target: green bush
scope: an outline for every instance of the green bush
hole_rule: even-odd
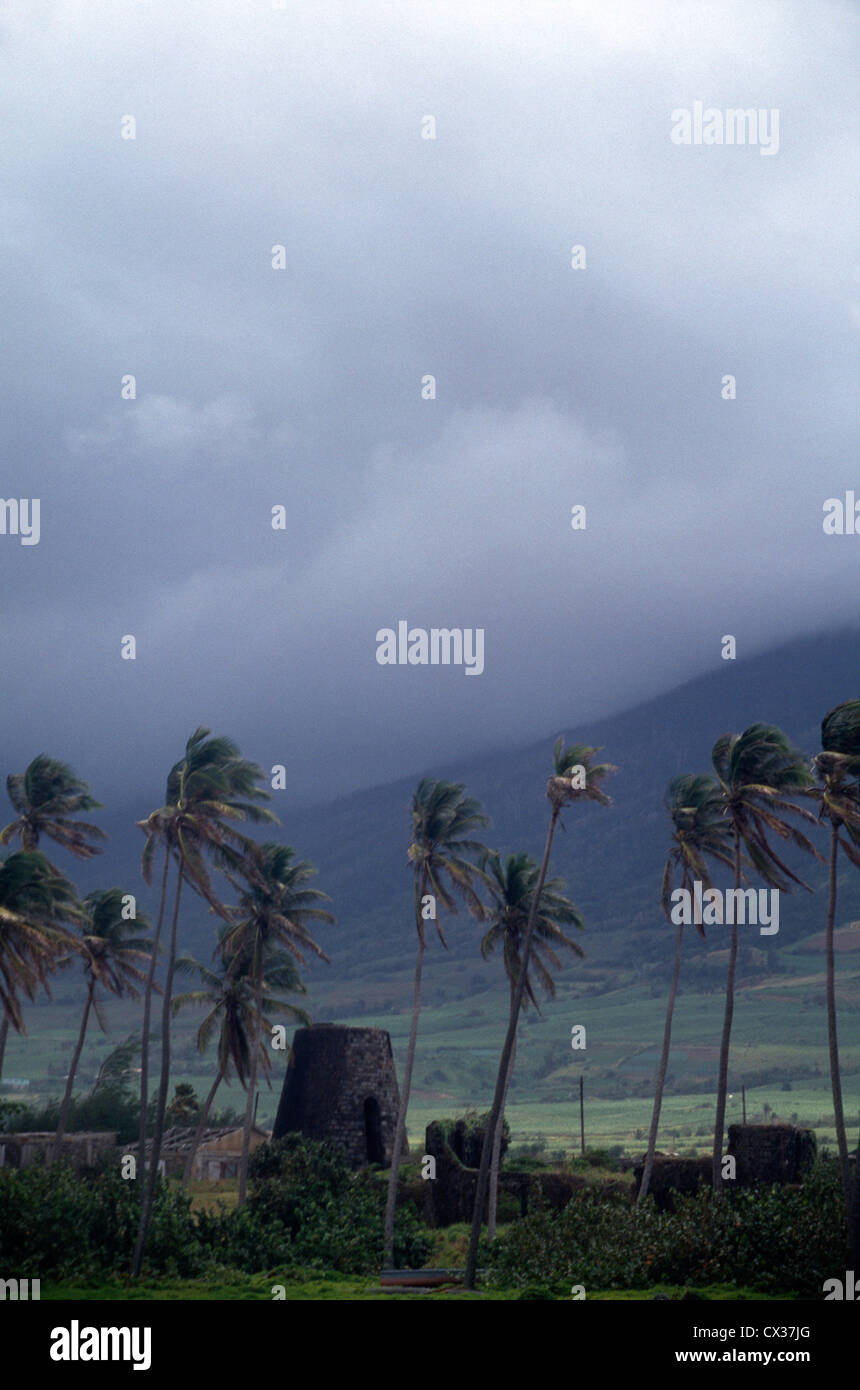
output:
[[[382,1263],[385,1186],[369,1172],[351,1173],[339,1149],[329,1143],[308,1140],[291,1133],[279,1141],[259,1147],[248,1166],[251,1187],[247,1210],[268,1230],[280,1229],[286,1239],[292,1263],[347,1273],[365,1273],[379,1269]],[[412,1203],[397,1207],[394,1254],[395,1266],[422,1266],[432,1245],[419,1224]],[[241,1263],[235,1254],[230,1262]]]
[[[280,1222],[267,1220],[247,1205],[239,1210],[213,1212],[202,1210],[196,1214],[198,1236],[209,1263],[217,1268],[224,1266],[250,1273],[277,1268],[293,1262],[294,1256],[289,1233]]]
[[[17,1277],[89,1277],[129,1267],[140,1215],[138,1183],[122,1179],[117,1169],[106,1169],[88,1181],[78,1176],[67,1163],[36,1165],[21,1170],[0,1169],[0,1268],[15,1271]],[[145,1271],[192,1278],[203,1270],[205,1262],[188,1196],[161,1183],[157,1184],[145,1264]]]
[[[275,1145],[263,1145],[250,1160],[251,1191],[243,1210],[192,1213],[190,1195],[162,1181],[157,1182],[143,1273],[191,1279],[213,1268],[227,1266],[250,1273],[291,1265],[348,1273],[368,1273],[381,1267],[385,1186],[368,1173],[352,1174],[337,1149],[292,1135]],[[129,1270],[139,1219],[139,1184],[122,1178],[114,1165],[87,1179],[76,1174],[67,1163],[0,1170],[0,1267],[22,1278],[92,1278]],[[411,1205],[397,1211],[395,1235],[395,1264],[423,1265],[431,1247]]]
[[[96,1087],[89,1095],[71,1098],[66,1124],[66,1133],[116,1131],[120,1144],[137,1140],[139,1127],[139,1098],[132,1095],[125,1089],[108,1085]],[[37,1105],[14,1102],[0,1102],[0,1131],[14,1132],[33,1131],[57,1131],[61,1103],[58,1097]],[[154,1102],[150,1109],[154,1113]]]
[[[660,1213],[650,1198],[638,1209],[624,1195],[578,1191],[561,1212],[538,1212],[514,1224],[493,1246],[490,1255],[493,1283],[507,1287],[582,1283],[588,1289],[621,1289],[663,1284],[698,1286],[716,1284],[752,1287],[764,1292],[790,1290],[806,1297],[820,1297],[824,1280],[845,1266],[845,1232],[837,1165],[819,1162],[808,1182],[798,1189],[774,1186],[726,1191],[718,1201],[709,1190],[676,1201],[676,1210]]]
[[[485,1133],[490,1111],[479,1113],[473,1109],[468,1109],[462,1117],[441,1119],[438,1123],[449,1145],[455,1153],[460,1153],[463,1165],[468,1168],[476,1168],[480,1166]],[[502,1126],[501,1157],[503,1165],[510,1145],[510,1129],[507,1119],[503,1119]]]
[[[614,1146],[606,1149],[588,1149],[585,1154],[577,1153],[573,1155],[570,1164],[573,1171],[598,1168],[614,1172],[621,1171],[622,1166],[620,1160],[623,1153],[621,1146]]]

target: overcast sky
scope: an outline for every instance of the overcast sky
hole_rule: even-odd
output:
[[[721,636],[735,634],[741,658],[793,634],[857,618],[860,536],[824,536],[822,503],[860,485],[856,460],[856,107],[857,9],[850,3],[504,3],[315,3],[264,0],[4,1],[0,14],[2,497],[41,499],[40,543],[0,535],[4,775],[45,749],[74,763],[106,801],[165,774],[198,723],[228,734],[265,767],[282,762],[296,802],[394,778],[485,748],[518,744],[635,702],[719,663]],[[404,619],[411,625],[485,629],[485,670],[376,664],[376,631]],[[779,111],[779,147],[673,144],[672,111],[703,106]],[[571,530],[571,506],[587,506],[587,530]],[[137,637],[137,660],[120,659],[125,634]],[[121,379],[136,376],[136,400],[121,400]],[[272,530],[272,506],[286,506],[286,530]],[[436,400],[421,399],[424,375],[436,376]],[[724,375],[736,376],[736,400],[721,398]],[[571,268],[571,246],[585,246],[586,268]],[[286,247],[286,269],[271,268],[276,244]],[[136,139],[121,138],[124,117],[135,117]]]

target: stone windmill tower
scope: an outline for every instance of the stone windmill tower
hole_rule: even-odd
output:
[[[329,1140],[341,1146],[351,1167],[375,1162],[387,1167],[391,1161],[399,1100],[399,1093],[389,1034],[380,1029],[321,1024],[297,1030],[293,1042],[293,1056],[287,1071],[272,1137],[276,1140],[293,1131],[315,1140]]]

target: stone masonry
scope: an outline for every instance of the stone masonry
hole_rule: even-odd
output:
[[[381,1029],[347,1027],[331,1024],[320,1024],[298,1030],[293,1040],[293,1054],[287,1072],[272,1136],[275,1141],[289,1132],[298,1132],[310,1139],[332,1141],[342,1148],[349,1164],[356,1168],[370,1162],[390,1166],[399,1100],[399,1093],[389,1034]]]

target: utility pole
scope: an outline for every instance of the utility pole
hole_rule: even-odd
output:
[[[584,1115],[584,1078],[581,1074],[579,1081],[580,1109],[581,1145],[581,1154],[585,1155]]]

